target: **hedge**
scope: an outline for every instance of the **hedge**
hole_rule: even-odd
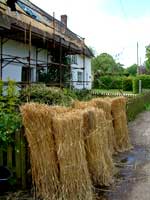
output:
[[[139,82],[138,78],[134,78],[132,81],[133,91],[134,94],[137,94],[139,91]]]
[[[132,83],[132,77],[124,77],[122,81],[122,87],[123,91],[132,91],[133,90]]]
[[[150,75],[140,75],[135,78],[142,81],[142,88],[146,89],[150,89]]]
[[[101,76],[101,77],[95,80],[94,79],[93,88],[96,89],[123,89],[125,91],[132,91],[132,77],[116,76]]]
[[[141,112],[145,110],[146,104],[148,104],[149,106],[150,102],[150,92],[147,92],[147,93],[139,95],[135,97],[133,97],[129,99],[128,98],[127,107],[127,113],[128,121],[130,121],[134,120],[137,115]]]
[[[94,88],[101,89],[122,89],[122,77],[107,76],[104,76],[100,77],[96,82],[95,80],[96,85],[95,83],[96,87]]]
[[[145,89],[150,89],[150,75],[139,75],[135,77],[113,76],[102,76],[94,81],[94,88],[97,89],[123,89],[125,91],[133,91],[133,93],[138,93],[139,89],[139,80],[143,81],[142,82],[142,88]]]

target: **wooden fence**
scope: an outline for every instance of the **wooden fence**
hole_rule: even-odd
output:
[[[24,131],[22,130],[15,133],[15,140],[14,144],[10,145],[5,149],[0,148],[0,166],[4,166],[9,168],[9,169],[12,173],[13,177],[16,181],[17,187],[23,189],[25,189],[27,185],[26,186],[27,180],[27,147],[26,142],[24,136]]]
[[[107,92],[103,91],[105,92],[101,91],[91,91],[91,94],[94,96],[98,96],[96,97],[103,96],[117,97],[120,96],[131,97],[135,97],[138,95],[136,94],[125,93],[119,92],[108,92],[110,91]]]

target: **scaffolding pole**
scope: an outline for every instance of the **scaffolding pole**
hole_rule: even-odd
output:
[[[31,43],[32,37],[31,26],[31,22],[29,25],[29,58],[28,63],[29,61],[28,72],[28,83],[30,86],[31,76]]]
[[[0,58],[1,56],[0,65],[0,80],[2,80],[2,76],[3,64],[3,38],[1,36],[0,45],[0,53],[1,51]]]
[[[59,51],[60,49],[59,55],[60,53],[59,58],[59,63],[61,64],[59,64],[60,78],[60,87],[62,87],[62,48],[61,37],[60,40],[60,47]]]
[[[85,39],[83,37],[83,89],[85,89],[85,47],[84,49],[85,45],[85,40],[84,42]]]

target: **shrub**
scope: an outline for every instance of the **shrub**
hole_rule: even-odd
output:
[[[82,90],[76,90],[74,91],[78,100],[82,101],[86,101],[92,99],[93,97],[90,90],[84,89]]]
[[[140,75],[136,77],[137,79],[142,81],[142,88],[146,89],[150,89],[150,75]]]
[[[136,94],[139,92],[139,81],[137,77],[135,77],[132,81],[133,93]]]
[[[122,83],[122,87],[123,91],[132,91],[133,90],[132,85],[132,77],[124,77]]]
[[[9,80],[8,82],[8,86],[5,88],[3,87],[3,83],[4,82],[0,81],[0,142],[1,146],[5,148],[7,145],[13,142],[14,134],[17,130],[21,128],[22,125],[21,120],[20,114],[18,113],[18,109],[19,97],[18,93],[16,89],[16,85],[14,81]]]
[[[99,89],[122,89],[122,77],[118,76],[119,77],[113,76],[104,76],[100,77],[98,81],[99,85]]]
[[[148,110],[149,108],[150,96],[150,92],[147,92],[147,93],[136,96],[138,97],[131,98],[128,100],[127,105],[127,113],[128,121],[130,121],[134,120],[137,115],[144,110],[147,109],[146,105],[148,105]]]
[[[73,98],[65,93],[67,92],[65,91],[64,93],[64,90],[59,88],[53,87],[46,87],[44,84],[40,85],[36,85],[36,84],[22,90],[21,93],[21,97],[22,101],[27,102],[25,101],[30,101],[42,103],[50,105],[60,105],[67,106],[71,103]]]

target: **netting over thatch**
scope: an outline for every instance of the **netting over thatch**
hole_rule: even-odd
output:
[[[128,129],[127,125],[126,108],[126,99],[123,97],[115,97],[117,98],[107,99],[110,103],[111,101],[111,112],[112,110],[113,123],[115,135],[116,141],[116,147],[117,151],[123,152],[124,151],[131,149],[132,146],[131,145],[129,137]]]
[[[90,177],[87,165],[86,156],[83,137],[82,129],[83,125],[83,115],[81,111],[77,111],[73,112],[74,111],[63,114],[58,115],[53,118],[53,128],[55,139],[58,159],[60,172],[61,193],[63,197],[63,199],[72,200],[72,199],[76,200],[81,199],[88,199],[88,200],[92,199],[92,189],[91,191],[92,186]]]
[[[92,108],[87,108],[84,113],[84,124],[83,128],[85,140],[86,151],[86,155],[88,163],[89,170],[94,184],[97,185],[104,185],[106,186],[112,183],[112,179],[114,172],[114,167],[112,157],[108,148],[107,144],[108,136],[107,131],[108,127],[107,126],[107,122],[104,111],[100,109]]]

